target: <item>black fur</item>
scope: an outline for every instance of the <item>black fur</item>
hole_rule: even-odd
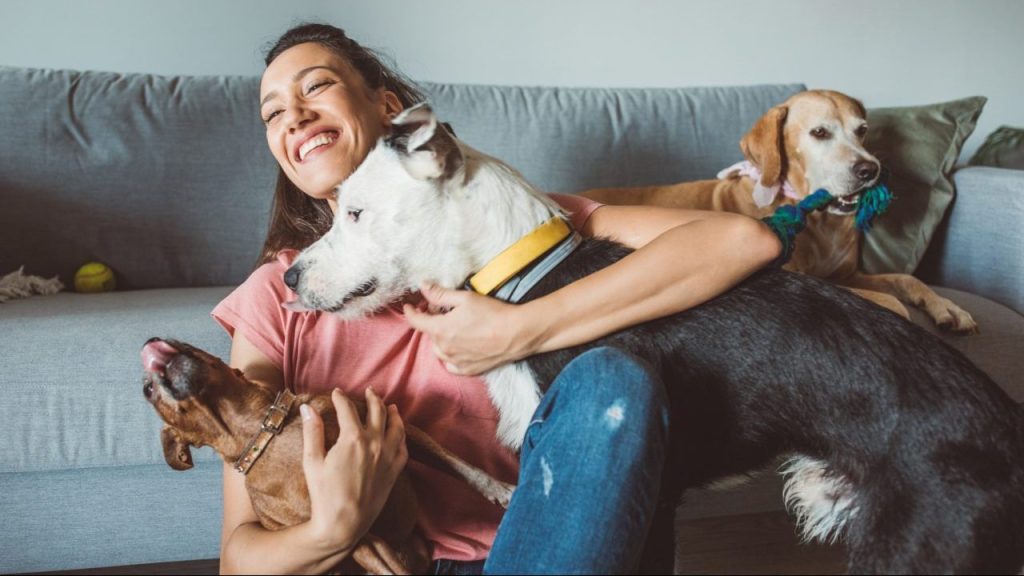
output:
[[[910,322],[825,281],[772,268],[757,273],[727,293],[693,309],[613,334],[586,345],[538,355],[527,360],[544,392],[569,360],[594,346],[612,346],[647,359],[660,374],[671,396],[673,454],[667,464],[670,495],[724,476],[761,469],[786,453],[800,453],[828,463],[831,472],[844,475],[855,488],[859,511],[845,529],[851,573],[1019,572],[1024,561],[1024,410],[959,352]],[[576,252],[528,294],[527,302],[623,258],[630,250],[606,239],[586,239]]]

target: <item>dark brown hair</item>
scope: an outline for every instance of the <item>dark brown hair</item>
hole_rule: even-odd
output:
[[[268,67],[282,52],[296,45],[311,42],[318,43],[344,59],[360,74],[368,88],[372,90],[383,88],[395,93],[403,107],[407,108],[423,101],[423,95],[413,83],[382,61],[382,57],[348,37],[342,29],[324,24],[310,23],[296,26],[285,32],[266,53],[265,63]],[[283,249],[303,249],[314,242],[330,229],[333,219],[333,215],[326,200],[312,198],[296,187],[279,167],[268,231],[257,265],[273,260],[277,252]]]

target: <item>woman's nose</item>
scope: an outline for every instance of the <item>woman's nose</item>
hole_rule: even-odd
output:
[[[299,130],[300,130],[307,124],[315,119],[315,114],[310,110],[303,107],[294,107],[287,112],[286,123],[290,133],[294,133]]]

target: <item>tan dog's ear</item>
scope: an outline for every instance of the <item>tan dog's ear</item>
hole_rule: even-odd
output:
[[[777,185],[781,179],[784,170],[785,158],[783,135],[783,129],[788,112],[788,107],[782,106],[776,106],[770,110],[756,122],[753,128],[741,139],[740,146],[745,157],[762,171],[761,184],[766,187],[771,187]]]
[[[169,426],[165,426],[161,431],[161,441],[165,459],[169,466],[176,470],[187,470],[193,467],[192,457],[190,451],[190,444],[181,437],[177,430]]]

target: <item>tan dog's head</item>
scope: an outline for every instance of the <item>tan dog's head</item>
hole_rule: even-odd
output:
[[[209,445],[226,457],[225,451],[234,451],[239,442],[232,433],[233,424],[272,402],[274,392],[261,385],[245,379],[241,371],[232,369],[218,358],[182,342],[152,338],[144,346],[141,353],[145,371],[143,393],[166,424],[160,433],[165,459],[172,468],[185,471],[193,466],[190,447]]]
[[[769,110],[741,140],[741,148],[746,158],[762,171],[761,184],[768,188],[788,180],[801,198],[823,188],[838,199],[827,208],[833,214],[846,215],[856,212],[859,192],[875,184],[880,173],[880,162],[864,148],[863,143],[867,131],[866,112],[860,101],[839,92],[824,90],[812,90],[796,94],[780,105]]]

